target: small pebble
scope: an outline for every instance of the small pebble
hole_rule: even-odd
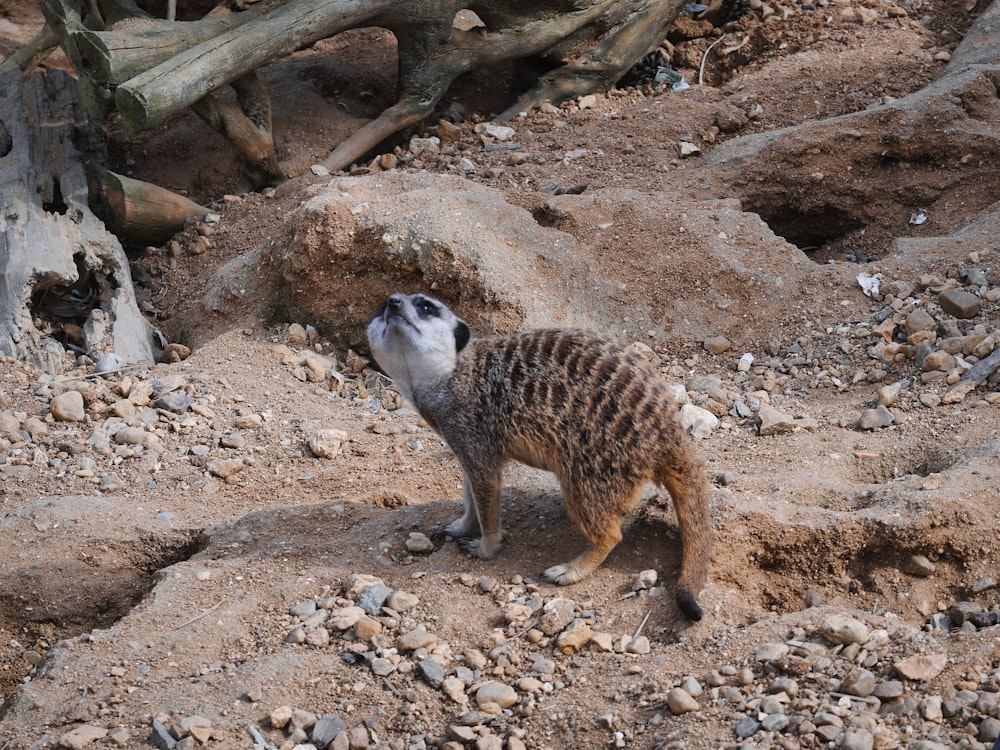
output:
[[[83,395],[79,391],[71,390],[60,394],[54,397],[50,403],[50,408],[53,416],[57,421],[74,422],[82,422],[86,417],[85,407]]]
[[[699,710],[700,706],[695,698],[682,688],[677,687],[670,690],[667,695],[667,704],[671,711],[676,715],[683,714]]]
[[[490,704],[495,704],[502,708],[509,708],[517,702],[517,693],[511,686],[498,682],[488,682],[480,687],[477,691],[475,697],[477,705],[481,708]]]

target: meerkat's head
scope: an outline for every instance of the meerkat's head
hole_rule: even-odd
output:
[[[467,344],[471,336],[470,327],[442,303],[422,294],[406,295],[397,293],[391,295],[381,304],[368,328],[368,340],[373,356],[382,368],[396,383],[405,397],[412,403],[415,391],[435,387],[453,372],[458,352]]]

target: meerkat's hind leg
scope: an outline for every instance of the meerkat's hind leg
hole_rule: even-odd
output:
[[[590,543],[589,548],[572,561],[551,567],[544,571],[543,579],[559,585],[568,585],[581,580],[595,570],[622,539],[622,517],[639,502],[641,486],[618,477],[612,477],[605,481],[598,481],[590,467],[577,467],[577,471],[559,477],[567,513]],[[586,477],[578,483],[574,476]]]
[[[581,529],[589,536],[591,544],[589,548],[573,560],[569,562],[552,566],[544,571],[543,578],[548,581],[560,585],[568,585],[580,581],[596,569],[605,559],[622,538],[621,527],[621,518],[611,515],[605,519],[606,523],[599,534],[590,534],[580,523]]]

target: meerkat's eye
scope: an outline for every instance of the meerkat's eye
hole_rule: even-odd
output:
[[[421,314],[435,316],[435,317],[439,315],[439,309],[437,305],[431,301],[425,298],[423,298],[416,302],[415,307]]]

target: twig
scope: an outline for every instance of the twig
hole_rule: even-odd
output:
[[[651,614],[651,611],[648,611],[646,615],[642,621],[632,637],[633,642],[640,634],[642,630],[646,624]]]
[[[256,727],[252,725],[248,725],[248,729],[253,738],[255,744],[262,745],[267,750],[277,750],[276,746],[266,740]]]
[[[183,623],[172,628],[172,631],[181,629],[212,613],[220,607],[225,602],[225,596],[218,603],[206,610]]]
[[[711,44],[706,50],[704,54],[699,68],[698,85],[703,85],[703,75],[708,55],[713,48],[729,35],[724,33],[720,38]]]
[[[53,381],[56,385],[90,378],[102,377],[107,374],[121,372],[127,370],[148,367],[150,363],[140,363],[138,364],[124,365],[111,369],[77,376],[73,376]]]
[[[387,677],[384,677],[383,680],[384,685],[398,698],[402,697],[402,695],[398,688],[397,688],[391,683]]]
[[[852,695],[841,692],[832,691],[828,694],[839,698],[846,697],[853,701],[856,701],[870,705],[874,705],[881,702],[879,700],[876,696],[863,697]]]

